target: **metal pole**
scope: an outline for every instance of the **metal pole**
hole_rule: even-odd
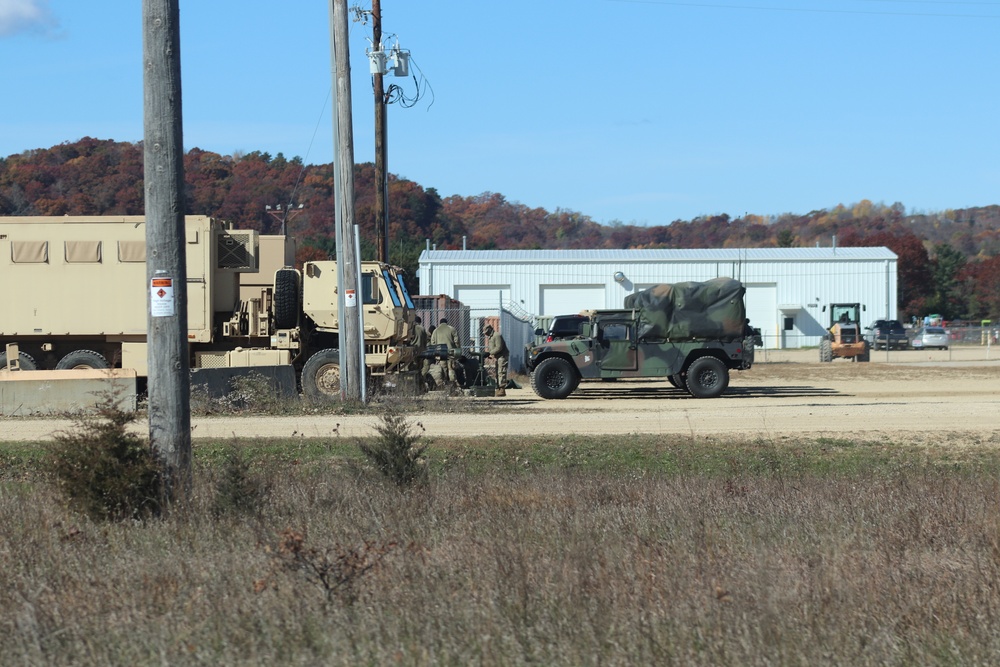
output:
[[[383,72],[377,72],[373,78],[375,109],[375,219],[377,257],[378,261],[388,263],[388,185],[387,160],[387,128],[386,101],[384,89]],[[380,0],[372,0],[373,44],[376,49],[381,47],[382,34]]]
[[[361,400],[361,380],[363,356],[363,339],[359,339],[359,302],[355,244],[351,231],[355,223],[353,131],[352,127],[349,43],[346,0],[332,0],[331,40],[334,64],[335,116],[334,156],[337,206],[337,245],[338,301],[342,293],[342,307],[339,311],[339,345],[341,353],[341,396],[345,399]]]
[[[171,500],[180,492],[186,494],[191,484],[190,381],[187,310],[183,168],[179,0],[144,0],[142,13],[144,82],[144,171],[147,257],[146,276],[149,293],[147,319],[149,434],[151,446],[163,466],[166,499]]]

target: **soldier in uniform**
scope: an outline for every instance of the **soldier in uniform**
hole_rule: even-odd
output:
[[[492,325],[487,325],[484,330],[484,334],[488,337],[487,350],[489,357],[495,358],[496,364],[496,376],[497,388],[494,396],[501,397],[506,396],[505,389],[507,381],[509,358],[509,350],[504,339],[500,333],[495,331]]]
[[[416,316],[411,339],[411,344],[414,348],[417,359],[418,382],[420,386],[424,386],[429,379],[428,374],[430,363],[428,359],[419,356],[427,347],[429,340],[429,333],[423,328],[421,318]]]
[[[438,326],[430,336],[430,345],[446,345],[448,352],[447,358],[439,359],[430,370],[431,375],[439,385],[449,384],[453,386],[457,383],[452,357],[459,355],[461,351],[461,345],[456,330],[448,324],[447,318],[442,318]]]

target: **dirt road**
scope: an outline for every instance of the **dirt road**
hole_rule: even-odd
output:
[[[695,399],[663,382],[624,381],[586,384],[564,401],[541,401],[530,388],[509,390],[506,398],[457,399],[475,403],[470,411],[444,413],[432,410],[442,399],[428,401],[429,411],[414,415],[430,437],[493,435],[651,433],[781,439],[797,435],[843,437],[1000,446],[1000,362],[856,363],[839,360],[831,364],[782,362],[759,363],[748,372],[734,373],[730,391],[718,399]],[[371,434],[376,416],[317,415],[286,417],[204,417],[192,419],[194,440],[263,437],[355,437]],[[47,440],[57,431],[72,426],[67,420],[0,419],[0,440],[13,441]]]

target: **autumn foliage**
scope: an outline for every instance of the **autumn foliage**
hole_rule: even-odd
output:
[[[583,213],[560,209],[550,211],[507,200],[501,193],[441,196],[434,188],[389,175],[390,260],[413,272],[421,251],[429,244],[443,249],[527,249],[732,248],[828,246],[887,246],[899,255],[899,304],[903,316],[940,312],[950,319],[1000,316],[1000,259],[1000,206],[908,214],[900,202],[888,206],[867,201],[799,214],[729,216],[720,214],[647,226],[620,223],[599,224]],[[267,233],[278,233],[282,221],[265,207],[303,207],[287,217],[288,230],[300,239],[298,261],[331,257],[335,249],[333,165],[306,165],[299,159],[258,152],[225,156],[192,147],[185,157],[187,212],[208,215]],[[0,216],[143,214],[143,145],[89,138],[0,158]],[[356,216],[362,230],[362,256],[374,257],[374,165],[360,164],[355,166]]]

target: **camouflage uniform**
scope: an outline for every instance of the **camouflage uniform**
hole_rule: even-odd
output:
[[[429,335],[422,325],[421,320],[418,316],[415,321],[411,339],[411,343],[415,349],[415,354],[418,355],[417,363],[418,365],[417,369],[419,374],[418,379],[421,384],[427,383],[430,364],[430,360],[426,358],[419,358],[419,356],[427,347],[429,340]]]
[[[487,353],[496,360],[496,373],[497,389],[494,396],[505,396],[505,389],[507,382],[509,359],[509,350],[504,339],[499,332],[495,332],[492,326],[488,325],[483,331],[488,337]]]
[[[440,359],[430,367],[429,373],[438,385],[456,383],[456,375],[452,358],[461,354],[461,345],[456,330],[448,324],[447,319],[443,319],[430,337],[430,345],[446,345],[449,352],[449,359]]]

